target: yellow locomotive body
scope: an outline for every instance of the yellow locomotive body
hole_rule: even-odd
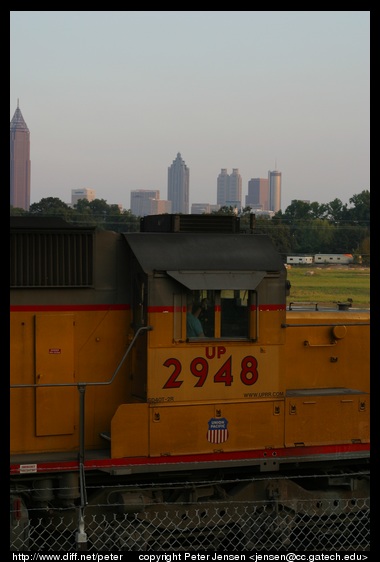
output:
[[[137,233],[115,233],[58,223],[15,220],[11,223],[11,406],[10,410],[11,478],[15,484],[23,478],[33,484],[41,476],[79,472],[85,486],[85,475],[98,471],[115,476],[160,471],[172,471],[243,467],[272,472],[304,464],[309,470],[312,463],[369,462],[369,311],[286,309],[287,282],[284,264],[267,237],[233,232],[205,231],[204,225],[191,231],[160,232],[160,217]],[[188,337],[186,323],[189,298],[209,304],[203,314],[204,337]]]

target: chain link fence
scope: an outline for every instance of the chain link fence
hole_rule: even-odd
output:
[[[139,508],[129,509],[124,503],[109,505],[93,505],[85,508],[50,510],[48,506],[43,509],[18,509],[17,513],[11,510],[11,551],[67,551],[85,550],[89,552],[114,551],[231,551],[235,552],[251,550],[316,551],[368,551],[370,547],[370,510],[369,497],[342,499],[316,496],[312,499],[283,501],[248,501],[204,502],[176,504],[161,503],[141,504]]]

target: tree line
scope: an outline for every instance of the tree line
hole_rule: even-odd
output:
[[[316,202],[309,203],[299,200],[294,201],[283,212],[279,211],[272,217],[261,215],[255,216],[252,224],[252,216],[254,212],[250,206],[244,207],[238,214],[240,221],[240,230],[249,231],[253,223],[254,233],[268,235],[284,258],[288,255],[326,253],[351,253],[355,256],[362,256],[362,264],[370,264],[370,190],[365,190],[349,199],[349,205],[343,203],[338,198],[327,204],[320,204]],[[108,205],[105,199],[96,199],[92,201],[81,199],[72,207],[55,197],[49,197],[31,205],[28,211],[10,206],[10,216],[22,215],[29,216],[56,216],[73,223],[85,226],[95,226],[99,228],[119,232],[137,232],[140,228],[140,218],[128,210],[121,210],[117,204]],[[223,207],[211,214],[236,214],[236,210],[231,207]]]

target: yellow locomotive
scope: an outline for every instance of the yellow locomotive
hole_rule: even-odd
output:
[[[128,512],[143,501],[148,511],[155,492],[143,490],[142,481],[158,484],[163,475],[190,482],[193,495],[200,474],[269,475],[307,471],[340,470],[341,466],[365,469],[369,461],[370,436],[369,335],[370,310],[285,306],[289,287],[284,263],[267,236],[239,232],[238,217],[205,215],[161,215],[142,218],[140,232],[120,234],[46,218],[11,217],[10,411],[11,501],[29,523],[34,510],[59,508],[64,497],[70,507],[84,511],[101,503],[101,493],[92,494],[89,482],[96,481],[115,487]],[[201,335],[190,335],[187,318],[195,313],[202,326]],[[251,483],[244,486],[244,496],[253,500],[264,493]],[[141,484],[137,494],[119,490],[129,480]],[[282,490],[283,497],[296,493],[290,481]],[[348,486],[359,489],[353,475]],[[221,495],[229,497],[227,485]],[[70,489],[66,496],[59,486]],[[209,497],[218,498],[214,488]],[[163,486],[160,497],[166,498]]]

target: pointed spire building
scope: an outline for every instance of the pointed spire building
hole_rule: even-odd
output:
[[[168,169],[168,193],[167,200],[171,201],[172,213],[176,213],[189,214],[189,169],[186,165],[179,152],[178,152],[176,158]]]
[[[30,190],[31,172],[30,149],[30,133],[17,102],[17,108],[10,123],[10,205],[16,208],[20,208],[25,210],[29,210],[30,204]]]

